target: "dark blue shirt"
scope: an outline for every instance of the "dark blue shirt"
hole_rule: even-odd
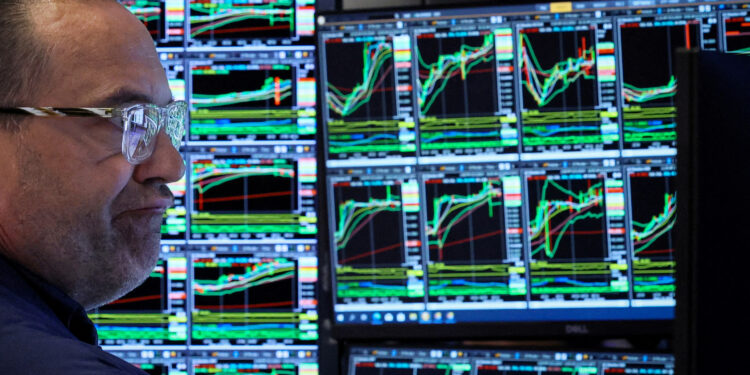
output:
[[[4,257],[0,255],[0,374],[6,375],[17,374],[33,374],[37,375],[52,374],[74,374],[78,375],[99,374],[146,374],[134,366],[102,350],[97,344],[97,331],[82,306],[57,288],[27,270]]]

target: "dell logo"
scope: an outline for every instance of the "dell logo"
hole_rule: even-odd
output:
[[[565,326],[565,330],[566,334],[587,334],[590,332],[589,331],[586,325],[573,324],[569,324]]]

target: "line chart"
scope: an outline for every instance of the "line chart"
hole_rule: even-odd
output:
[[[430,259],[436,262],[443,262],[447,260],[458,260],[466,262],[499,261],[503,256],[501,237],[505,229],[502,207],[502,192],[500,180],[496,179],[478,183],[454,184],[443,184],[438,181],[424,181],[427,191],[428,211],[427,209],[428,220],[426,230],[430,252]],[[449,249],[450,253],[445,252]]]
[[[231,310],[252,311],[267,309],[294,309],[297,301],[296,294],[296,264],[288,259],[278,259],[260,260],[256,262],[244,262],[237,260],[218,263],[219,267],[201,267],[200,261],[194,267],[196,274],[193,281],[194,305],[197,310]]]
[[[215,95],[207,95],[195,93],[191,96],[192,100],[192,104],[194,108],[208,108],[228,106],[257,102],[272,101],[274,106],[280,106],[283,100],[292,97],[292,81],[289,79],[282,79],[278,77],[269,77],[265,79],[260,88],[256,90],[237,92],[233,92]]]
[[[451,118],[441,119],[430,117],[420,119],[420,149],[424,152],[430,150],[437,152],[444,150],[448,152],[460,152],[454,149],[466,149],[512,147],[518,146],[518,130],[508,124],[515,123],[515,118],[507,116],[492,116],[490,117],[481,117]]]
[[[290,37],[294,35],[294,24],[295,12],[294,1],[288,0],[281,0],[277,1],[265,0],[254,3],[249,3],[242,1],[190,0],[190,36],[197,40],[232,39],[243,39],[283,37]]]
[[[272,64],[261,66],[244,61],[214,61],[190,67],[191,94],[189,99],[191,112],[190,133],[191,140],[255,139],[261,136],[273,135],[273,139],[278,139],[279,135],[295,135],[303,133],[298,123],[300,117],[309,117],[315,114],[295,107],[295,97],[302,88],[296,87],[310,79],[302,77],[296,80],[295,74],[305,74],[296,70],[294,66],[282,64]]]
[[[486,92],[495,92],[494,51],[494,34],[488,33],[482,36],[466,36],[447,38],[439,38],[432,34],[422,34],[417,36],[416,50],[419,63],[418,100],[421,116],[434,116],[445,117],[453,115],[468,116],[495,113],[496,106],[494,98],[486,96]]]
[[[529,191],[537,193],[529,196],[529,209],[530,225],[528,229],[531,246],[531,254],[534,259],[545,260],[555,259],[602,258],[606,256],[602,251],[606,251],[604,223],[604,205],[603,182],[592,179],[559,181],[544,178],[543,180],[529,179]]]
[[[529,239],[531,260],[529,265],[532,300],[545,301],[545,296],[558,295],[569,301],[586,302],[593,293],[606,299],[617,299],[626,298],[630,287],[628,276],[627,252],[624,246],[624,201],[623,184],[618,173],[602,172],[593,172],[582,174],[563,174],[531,175],[527,177],[529,209]]]
[[[677,198],[675,187],[675,171],[653,167],[648,171],[633,171],[629,173],[629,177],[631,189],[631,222],[630,239],[633,251],[633,288],[636,298],[650,298],[659,293],[673,293],[675,289],[675,266],[673,230],[676,220]]]
[[[660,250],[648,250],[656,240],[673,228],[676,218],[675,214],[677,201],[675,194],[664,194],[664,205],[663,209],[657,216],[653,216],[648,222],[641,222],[633,221],[633,228],[632,238],[634,246],[634,254],[645,253],[655,253],[661,251],[667,252],[672,249]]]
[[[519,40],[519,63],[524,89],[524,106],[530,109],[548,107],[562,108],[567,107],[591,107],[595,105],[594,100],[596,73],[596,59],[592,43],[592,32],[583,32],[581,36],[571,43],[568,39],[577,37],[578,32],[570,34],[560,33],[554,37],[567,40],[559,44],[569,45],[567,52],[558,48],[550,49],[559,51],[559,56],[553,57],[546,53],[536,53],[533,44],[537,44],[550,48],[550,37],[544,34],[521,32]],[[578,94],[567,94],[574,84]],[[568,53],[573,46],[575,53]],[[555,62],[549,65],[550,59]],[[552,65],[547,69],[542,67]],[[541,48],[536,49],[540,51],[545,51]]]
[[[336,258],[339,265],[395,265],[403,262],[404,242],[399,233],[402,211],[399,185],[356,187],[341,185],[334,185],[334,193],[337,209],[335,217],[336,223],[336,229],[334,235],[335,246],[337,254]]]
[[[318,326],[314,324],[302,324],[315,318],[299,311],[299,303],[298,286],[300,282],[297,260],[287,258],[258,258],[240,255],[236,256],[211,254],[210,256],[197,256],[192,259],[193,281],[191,288],[194,301],[192,339],[192,344],[205,344],[225,340],[236,344],[251,343],[261,343],[265,340],[282,340],[287,343],[293,343],[299,340],[313,340],[317,338],[317,333],[308,331]]]
[[[684,22],[683,25],[652,27],[645,26],[640,23],[626,23],[621,25],[622,71],[623,82],[622,95],[626,103],[674,106],[674,98],[677,88],[677,82],[672,66],[674,50],[679,47],[689,48],[697,42],[698,32],[698,23]]]
[[[327,96],[326,100],[330,109],[329,117],[333,119],[388,119],[393,118],[395,112],[393,46],[389,41],[375,41],[359,43],[335,43],[329,41],[326,45],[326,65],[328,69]],[[343,57],[360,55],[360,59]],[[351,63],[358,60],[363,63]]]
[[[443,303],[466,298],[474,302],[485,302],[511,299],[518,300],[526,297],[525,266],[516,264],[521,260],[521,253],[509,256],[507,249],[509,242],[521,246],[521,209],[520,178],[516,176],[460,177],[450,178],[432,178],[424,181],[425,196],[427,204],[425,233],[428,241],[428,295],[431,303]]]
[[[631,103],[642,103],[659,99],[673,97],[677,91],[677,82],[675,77],[671,76],[668,83],[662,86],[643,88],[639,88],[627,83],[624,83],[623,94],[625,101]]]
[[[673,68],[675,48],[700,45],[699,32],[700,24],[696,21],[678,21],[666,26],[654,26],[654,22],[645,18],[641,21],[620,24],[621,65],[622,86],[620,90],[623,101],[623,136],[626,148],[675,147],[677,138],[674,111],[678,85]],[[661,111],[663,116],[653,116]]]
[[[306,189],[300,190],[301,181],[297,171],[298,162],[290,159],[256,159],[239,156],[214,157],[203,159],[192,159],[191,164],[192,198],[191,221],[191,238],[214,238],[218,236],[258,236],[263,237],[272,235],[309,237],[315,234],[314,226],[316,219],[303,214],[300,198],[300,193],[311,194]]]
[[[538,28],[522,28],[518,30],[517,78],[521,83],[521,143],[525,152],[577,152],[591,150],[614,149],[619,147],[618,112],[612,109],[616,104],[616,71],[615,48],[611,23],[603,22],[572,27],[550,23],[550,27]]]

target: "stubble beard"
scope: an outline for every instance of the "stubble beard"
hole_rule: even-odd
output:
[[[18,250],[26,253],[25,266],[60,289],[88,310],[116,300],[142,283],[150,274],[158,260],[161,217],[137,217],[125,214],[113,221],[110,206],[96,202],[108,201],[103,197],[84,197],[71,186],[67,186],[51,171],[43,170],[40,156],[27,149],[29,153],[19,158],[22,175],[19,196],[13,200],[23,243]],[[112,202],[124,201],[129,195],[126,187]]]

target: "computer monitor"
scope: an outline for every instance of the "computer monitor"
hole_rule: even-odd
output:
[[[750,105],[750,57],[734,53],[700,52],[693,51],[680,55],[679,78],[683,83],[678,99],[680,159],[678,163],[678,187],[685,204],[681,205],[676,232],[678,254],[678,299],[676,321],[675,348],[679,374],[733,373],[743,366],[745,340],[739,337],[748,330],[746,315],[738,299],[750,286],[747,278],[746,266],[750,260],[747,250],[747,221],[743,214],[750,206],[744,199],[735,199],[746,194],[746,184],[750,179],[750,171],[744,166],[750,134]]]
[[[679,86],[674,69],[674,50],[679,47],[707,50],[742,49],[750,45],[744,33],[747,4],[714,2],[602,1],[327,14],[318,16],[318,48],[321,112],[321,244],[330,248],[320,256],[332,269],[328,284],[336,337],[491,337],[521,335],[611,334],[671,334],[675,302],[675,246],[677,133],[675,95]]]
[[[526,350],[510,348],[480,349],[461,347],[399,347],[377,346],[357,346],[349,348],[344,375],[440,375],[444,374],[461,375],[517,375],[532,374],[541,375],[564,374],[675,374],[674,358],[671,354],[657,353],[650,353],[588,351],[578,351],[567,349],[555,350]]]

